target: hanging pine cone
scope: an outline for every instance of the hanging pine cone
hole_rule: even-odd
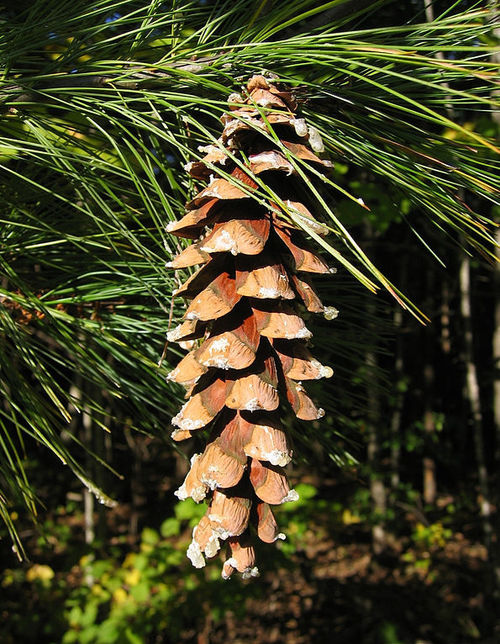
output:
[[[290,91],[264,76],[253,76],[248,83],[246,96],[230,95],[231,110],[222,117],[224,127],[219,146],[206,146],[203,161],[191,163],[186,168],[195,179],[209,179],[209,183],[187,206],[187,213],[180,221],[171,223],[166,230],[176,235],[197,240],[168,263],[174,269],[202,265],[175,293],[190,300],[183,323],[169,333],[167,338],[191,350],[169,375],[169,379],[187,387],[187,402],[173,419],[175,441],[187,440],[196,430],[211,429],[205,452],[193,456],[190,470],[176,495],[181,499],[192,498],[197,502],[208,497],[208,510],[195,528],[187,554],[195,567],[205,566],[205,557],[213,557],[226,539],[230,545],[230,556],[224,563],[222,576],[227,579],[236,569],[246,577],[258,575],[252,541],[254,531],[266,544],[282,538],[270,506],[298,499],[297,492],[291,490],[283,469],[293,457],[290,442],[280,422],[280,408],[288,403],[300,420],[317,420],[325,414],[307,395],[301,381],[332,376],[332,369],[317,362],[306,346],[311,334],[300,313],[305,309],[332,319],[337,313],[333,307],[324,307],[306,275],[332,273],[324,261],[310,250],[300,229],[289,216],[290,211],[318,234],[327,234],[327,229],[315,220],[297,195],[296,167],[286,152],[316,167],[332,165],[316,156],[323,148],[318,132],[293,114],[297,106]],[[284,207],[268,198],[252,199],[252,192],[263,194],[263,186],[270,185]],[[213,176],[210,165],[233,179]],[[281,146],[273,141],[269,133],[278,134]]]

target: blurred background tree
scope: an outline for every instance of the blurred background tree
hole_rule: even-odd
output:
[[[150,642],[231,640],[305,642],[335,633],[339,642],[496,641],[493,601],[498,590],[497,474],[500,452],[497,347],[493,223],[498,212],[498,101],[497,14],[493,3],[468,1],[289,1],[74,1],[23,0],[0,3],[2,79],[0,89],[0,279],[0,510],[6,526],[2,546],[7,568],[1,580],[6,641]],[[182,317],[182,301],[171,297],[178,280],[165,266],[180,244],[164,230],[167,222],[180,217],[195,185],[182,167],[219,135],[228,95],[261,69],[271,71],[296,89],[303,116],[320,131],[334,168],[318,197],[318,206],[333,233],[324,252],[334,256],[339,275],[319,288],[324,301],[340,308],[339,320],[319,323],[315,335],[316,353],[335,368],[336,376],[315,393],[328,413],[319,426],[306,432],[288,420],[302,461],[291,476],[302,481],[302,500],[280,514],[290,536],[278,551],[264,553],[269,574],[251,588],[238,581],[221,587],[216,570],[192,573],[182,554],[199,506],[175,506],[171,497],[187,466],[169,439],[169,425],[182,394],[164,379],[181,355],[164,341],[170,323]],[[264,618],[258,595],[277,597]],[[24,548],[35,563],[15,564]],[[255,631],[251,615],[259,615],[262,633]]]

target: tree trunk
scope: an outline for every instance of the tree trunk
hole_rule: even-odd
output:
[[[495,465],[500,463],[500,340],[500,301],[497,297],[495,309],[495,327],[493,338],[494,382],[493,399],[495,430]],[[492,544],[494,583],[494,597],[498,601],[500,593],[500,513],[497,509],[495,517],[495,539]],[[491,24],[498,25],[498,2],[491,0],[490,5],[492,12]],[[496,264],[493,283],[498,294],[500,287],[500,264]],[[496,255],[500,263],[500,229],[496,229]],[[492,118],[500,127],[500,112],[492,105]],[[496,51],[492,55],[492,62],[500,63],[500,52]],[[500,38],[500,30],[498,27],[492,31],[496,38]],[[498,98],[500,90],[492,91],[492,98]]]
[[[84,507],[84,529],[85,543],[89,545],[93,544],[95,537],[94,504],[94,494],[85,486],[83,491]],[[81,417],[83,444],[90,448],[92,445],[92,419],[90,410],[84,405]],[[86,471],[91,473],[93,469],[93,459],[91,455],[86,453]]]
[[[372,543],[374,554],[379,554],[383,552],[386,547],[386,535],[384,518],[387,506],[387,496],[380,468],[380,443],[377,428],[378,422],[380,418],[379,411],[378,393],[373,387],[369,387],[368,396],[369,417],[368,422],[367,465],[368,463],[370,482],[370,490],[373,506],[373,510],[376,520],[372,529]],[[370,353],[367,357],[367,363],[372,366],[375,371],[376,366],[374,353]]]
[[[436,428],[435,423],[434,394],[435,376],[433,344],[433,329],[427,328],[423,330],[424,340],[424,358],[423,377],[424,381],[423,392],[423,408],[424,412],[423,421],[425,436],[425,449],[423,461],[423,498],[425,503],[431,505],[435,503],[437,493],[436,470],[435,460],[433,456],[433,445]],[[427,271],[426,289],[427,295],[427,310],[431,311],[434,307],[435,280],[432,266]]]
[[[380,421],[380,409],[379,392],[377,388],[377,359],[375,349],[366,353],[366,364],[368,373],[366,390],[367,396],[367,464],[369,475],[369,482],[373,512],[375,519],[372,529],[372,545],[375,555],[381,554],[385,549],[387,544],[385,525],[385,517],[387,506],[387,494],[383,479],[380,460],[381,444],[379,433]],[[374,302],[370,299],[368,305],[371,318],[374,314]]]
[[[490,554],[491,548],[492,531],[491,516],[491,507],[487,469],[484,451],[483,423],[480,400],[480,392],[474,355],[473,330],[471,314],[470,263],[469,257],[464,255],[461,263],[460,270],[461,313],[463,321],[464,330],[463,337],[464,362],[466,370],[466,392],[470,408],[473,433],[474,448],[477,468],[479,491],[479,506],[486,548]]]
[[[440,336],[441,344],[441,349],[444,355],[448,358],[451,350],[450,312],[450,289],[448,279],[446,275],[443,276],[441,295],[441,338]]]
[[[401,448],[401,422],[404,399],[404,378],[403,343],[401,335],[401,329],[403,321],[403,313],[401,308],[397,307],[394,312],[394,325],[397,335],[396,340],[394,370],[394,380],[396,384],[396,389],[394,393],[394,400],[390,428],[391,434],[390,461],[391,469],[390,482],[392,491],[396,491],[400,483],[399,465]]]
[[[495,462],[500,464],[500,299],[497,299],[495,306],[495,328],[493,338],[494,379],[494,416],[496,432],[496,439]],[[496,250],[499,263],[496,267],[494,281],[496,288],[496,293],[500,292],[500,228],[496,233],[496,238],[499,246]]]
[[[500,461],[500,353],[500,301],[498,297],[495,306],[495,328],[493,338],[494,378],[493,403],[494,408],[495,436],[495,444],[494,461],[497,470]],[[492,545],[494,574],[494,581],[497,601],[500,594],[500,513],[497,508],[495,519],[495,528],[494,532],[496,536],[495,540]],[[493,282],[496,287],[496,292],[500,292],[500,263],[495,267],[494,281]],[[496,231],[496,240],[499,245],[497,249],[497,256],[500,262],[500,230]],[[495,481],[498,483],[498,470]],[[497,507],[498,509],[498,495],[497,497]]]

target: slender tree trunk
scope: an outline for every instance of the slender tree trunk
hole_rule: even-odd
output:
[[[424,360],[423,375],[424,381],[423,394],[424,398],[423,403],[423,420],[426,443],[425,448],[425,454],[422,462],[423,468],[423,498],[425,503],[431,505],[435,503],[437,493],[436,470],[436,464],[433,455],[433,445],[436,428],[435,422],[436,416],[434,406],[434,396],[435,374],[432,329],[427,328],[423,330],[424,340]],[[427,302],[427,309],[431,310],[435,305],[433,300],[435,281],[432,267],[429,267],[427,272],[426,291],[428,295]]]
[[[370,473],[370,490],[376,522],[372,529],[372,543],[375,554],[380,554],[386,548],[386,533],[384,523],[384,518],[387,507],[387,496],[380,468],[380,444],[377,427],[380,418],[379,409],[378,394],[374,388],[370,386],[368,394],[369,417],[368,428],[367,461]],[[367,361],[375,370],[376,366],[374,354],[367,355]]]
[[[403,318],[403,310],[400,306],[394,309],[394,315],[393,319],[396,336],[394,371],[394,380],[396,384],[394,396],[393,410],[390,427],[391,437],[390,460],[391,471],[390,480],[391,490],[396,491],[400,483],[400,472],[401,434],[401,422],[405,396],[404,367],[404,354],[403,350],[404,346],[402,334]],[[401,269],[401,277],[400,279],[402,291],[406,291],[407,266],[407,262],[403,257]]]
[[[92,448],[95,455],[102,459],[104,463],[112,464],[112,451],[111,434],[105,431],[100,427],[95,427],[93,432],[92,441]],[[106,537],[106,508],[99,503],[94,505],[96,514],[95,536],[99,543],[103,543]],[[108,488],[107,481],[107,470],[101,465],[94,463],[94,479],[99,489],[104,491]],[[109,427],[111,420],[110,414],[106,416],[105,423],[105,427]],[[98,395],[103,395],[100,390]]]
[[[84,397],[83,392],[84,383],[80,373],[75,373],[75,380],[70,389],[70,394],[74,404],[71,410],[73,416],[71,424],[71,431],[79,434],[82,443],[90,448],[92,443],[92,420],[91,413],[87,406],[83,404]],[[82,495],[83,499],[84,519],[84,540],[87,545],[92,545],[95,537],[94,504],[95,501],[92,492],[84,485]],[[90,454],[85,454],[85,470],[92,479],[93,462]],[[91,587],[94,583],[94,577],[87,566],[84,575],[86,584]]]
[[[391,447],[390,452],[391,474],[390,482],[393,491],[397,490],[400,483],[399,465],[401,448],[401,421],[404,398],[403,379],[404,375],[403,368],[403,345],[401,335],[401,330],[403,318],[402,308],[398,307],[394,313],[394,326],[397,332],[394,371],[394,379],[396,383],[396,390],[390,428],[391,434]]]
[[[500,299],[497,298],[495,309],[495,328],[493,338],[494,382],[493,398],[495,431],[495,444],[494,461],[496,470],[500,461]],[[500,517],[499,500],[497,495],[496,501],[497,509],[494,517],[495,523],[494,538],[492,542],[492,550],[494,581],[494,597],[497,602],[500,595]],[[496,254],[499,261],[496,266],[493,283],[496,288],[496,293],[500,292],[500,229],[497,229],[496,234],[497,245]],[[498,25],[498,0],[490,0],[490,7],[492,11],[492,24]],[[500,126],[500,113],[493,104],[492,120]],[[492,53],[492,62],[500,63],[500,51]],[[496,27],[493,31],[495,38],[500,38],[500,28]],[[492,98],[498,98],[500,90],[492,91]],[[498,483],[498,473],[495,481]]]
[[[424,371],[425,387],[425,398],[424,429],[427,439],[429,445],[432,440],[432,436],[435,430],[434,413],[430,401],[427,400],[434,382],[434,370],[432,364],[428,363],[425,367]],[[428,454],[423,459],[423,494],[424,502],[431,505],[435,503],[437,493],[436,470],[436,465],[433,457]]]
[[[445,274],[442,281],[441,298],[441,349],[444,355],[448,357],[451,351],[451,342],[450,319],[450,291],[449,282]]]
[[[470,268],[470,259],[464,255],[460,271],[461,299],[461,310],[464,327],[464,360],[466,367],[466,388],[467,396],[470,407],[475,455],[477,467],[479,494],[479,507],[485,544],[491,569],[489,596],[497,602],[500,591],[500,563],[498,535],[493,528],[493,519],[498,523],[498,510],[495,518],[493,511],[490,493],[488,472],[485,454],[483,426],[483,419],[481,409],[480,391],[474,355],[473,329],[471,315]]]
[[[72,411],[73,416],[70,430],[80,435],[83,444],[90,448],[92,447],[92,420],[91,413],[87,406],[83,404],[83,380],[80,374],[76,373],[74,383],[70,389],[70,394],[74,404]],[[93,543],[95,537],[94,510],[94,497],[90,490],[84,486],[82,495],[83,497],[84,519],[84,535],[85,543],[89,545]],[[85,455],[85,469],[89,474],[91,479],[94,465],[92,457],[88,454]]]
[[[495,462],[500,464],[500,299],[497,298],[495,306],[495,328],[493,338],[494,379],[494,396],[493,400],[494,408],[494,415],[496,434]],[[500,228],[496,233],[496,239],[498,244],[497,255],[499,262],[496,267],[494,279],[494,283],[496,287],[496,293],[500,292]]]
[[[94,503],[94,494],[85,486],[83,491],[84,509],[84,526],[85,544],[92,545],[95,539]],[[83,443],[90,447],[92,444],[92,419],[90,410],[84,405],[81,417]],[[89,453],[86,456],[86,472],[92,472],[93,468],[93,460]]]
[[[484,450],[483,423],[480,399],[480,392],[474,355],[473,330],[471,314],[470,263],[469,257],[464,254],[460,268],[461,312],[464,329],[463,339],[464,347],[464,361],[466,369],[466,391],[471,413],[474,446],[478,477],[480,500],[479,505],[486,547],[490,553],[492,534],[491,513],[492,513],[486,462]]]
[[[497,298],[495,306],[495,328],[493,338],[494,378],[494,387],[493,396],[495,431],[495,444],[494,461],[496,469],[500,463],[500,352],[500,299]],[[494,573],[495,595],[497,602],[500,595],[500,519],[499,498],[497,492],[496,501],[497,510],[494,517],[495,525],[495,538],[492,543],[493,565]],[[496,286],[496,293],[500,292],[500,230],[497,230],[496,239],[498,244],[497,255],[499,262],[495,268],[494,283]],[[498,470],[495,479],[498,485],[499,476]]]
[[[384,517],[387,509],[387,494],[381,470],[380,454],[381,450],[379,431],[380,425],[380,404],[376,378],[378,368],[375,347],[373,351],[369,351],[366,356],[366,363],[368,372],[367,385],[367,405],[368,409],[367,428],[367,463],[369,474],[369,482],[372,501],[373,513],[376,519],[372,529],[372,546],[375,554],[380,554],[385,550],[387,542]],[[370,317],[374,314],[374,303],[371,299],[368,304]]]

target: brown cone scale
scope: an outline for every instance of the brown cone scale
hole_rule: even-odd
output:
[[[328,168],[332,165],[315,154],[323,148],[317,132],[294,114],[297,106],[292,93],[275,81],[260,75],[251,78],[243,95],[229,96],[230,110],[221,117],[224,128],[218,143],[202,149],[206,156],[185,166],[194,179],[205,183],[187,206],[185,216],[167,226],[167,232],[195,241],[166,265],[173,269],[200,266],[176,293],[189,300],[183,322],[169,333],[167,339],[191,350],[171,373],[169,379],[185,386],[187,401],[173,420],[173,439],[180,442],[205,429],[210,433],[204,453],[193,455],[188,475],[176,494],[181,499],[206,500],[208,510],[193,531],[193,538],[187,554],[195,567],[205,566],[205,558],[215,557],[225,540],[229,547],[222,574],[225,579],[237,570],[245,577],[256,576],[254,539],[269,543],[285,538],[279,531],[271,506],[298,499],[283,470],[292,458],[291,442],[280,420],[281,413],[293,411],[301,420],[318,420],[324,413],[308,396],[301,382],[332,376],[332,368],[322,365],[306,347],[312,334],[302,316],[322,312],[328,320],[336,316],[336,309],[322,304],[307,275],[332,274],[332,270],[310,246],[298,224],[323,236],[329,229],[316,219],[305,204],[297,200],[297,165]],[[262,184],[269,180],[280,202],[262,201]],[[269,135],[271,130],[280,134],[280,146]],[[214,174],[214,167],[221,170],[221,177]]]

